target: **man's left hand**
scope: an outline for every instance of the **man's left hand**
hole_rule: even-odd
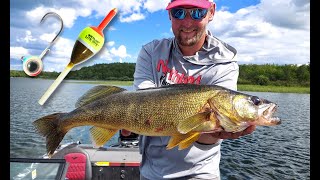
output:
[[[243,131],[234,133],[222,131],[222,132],[211,133],[210,135],[213,137],[221,139],[236,139],[242,136],[252,133],[254,130],[255,132],[256,126],[252,125],[253,126],[250,126],[244,130]]]
[[[251,126],[250,126],[243,131],[234,133],[230,132],[222,131],[221,132],[209,133],[201,134],[200,138],[197,141],[197,142],[205,144],[215,144],[220,139],[236,139],[242,136],[252,133],[256,128],[256,127],[257,126],[253,125]]]

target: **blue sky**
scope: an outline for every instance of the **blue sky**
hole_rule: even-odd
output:
[[[118,13],[103,31],[105,39],[104,47],[95,56],[83,63],[76,65],[74,69],[101,63],[126,62],[135,62],[141,46],[155,39],[172,37],[171,24],[168,17],[168,12],[164,9],[170,0],[65,0],[61,1],[51,0],[10,0],[10,69],[22,70],[21,56],[30,55],[39,56],[52,40],[60,28],[59,20],[49,15],[41,25],[40,19],[48,12],[56,12],[63,18],[64,28],[48,54],[43,59],[44,71],[54,71],[61,72],[68,63],[70,58],[73,46],[81,30],[88,26],[98,26],[108,12],[114,8],[118,8]],[[215,0],[217,8],[214,18],[207,27],[213,35],[236,48],[238,52],[238,64],[305,64],[310,62],[310,0]]]

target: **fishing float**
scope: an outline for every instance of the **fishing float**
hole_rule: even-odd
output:
[[[86,61],[96,54],[100,51],[104,43],[104,37],[103,30],[116,14],[118,10],[115,8],[109,12],[97,27],[95,26],[89,26],[83,29],[80,33],[73,47],[71,57],[69,62],[65,68],[47,90],[43,95],[38,102],[41,105],[43,105],[63,80],[74,66]]]

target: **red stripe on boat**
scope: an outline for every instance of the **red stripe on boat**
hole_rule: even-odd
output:
[[[118,162],[120,163],[116,162],[110,162],[109,166],[138,166],[141,164],[138,162],[128,162],[122,163]]]

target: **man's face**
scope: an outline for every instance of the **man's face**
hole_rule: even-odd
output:
[[[182,46],[192,46],[200,42],[204,42],[205,41],[200,41],[205,39],[205,33],[207,24],[211,21],[213,17],[214,11],[215,6],[212,6],[208,11],[206,16],[202,19],[200,20],[196,20],[192,19],[189,12],[187,13],[185,18],[181,20],[175,18],[171,16],[170,11],[169,14],[172,24],[172,29],[175,36],[179,45]],[[182,8],[191,9],[196,7],[192,7],[188,6],[190,7],[180,7]]]

